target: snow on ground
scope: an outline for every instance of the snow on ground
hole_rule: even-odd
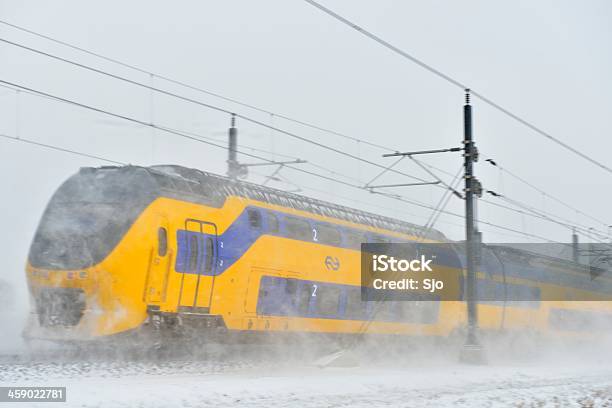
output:
[[[260,361],[250,363],[181,361],[153,362],[97,361],[87,362],[21,361],[9,362],[5,360],[0,366],[0,385],[37,386],[67,386],[68,402],[60,406],[81,407],[225,407],[231,406],[262,407],[476,407],[512,406],[517,407],[612,407],[612,368],[606,361],[590,362],[505,363],[497,363],[486,366],[470,366],[453,363],[417,363],[402,367],[385,364],[364,364],[351,368],[318,368],[308,363]],[[41,408],[61,405],[40,403]]]

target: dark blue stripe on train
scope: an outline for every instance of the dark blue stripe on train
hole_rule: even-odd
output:
[[[205,249],[200,249],[191,266],[189,261],[193,250],[190,246],[189,237],[195,235],[198,241],[197,248],[205,248],[208,239],[215,239],[214,235],[182,230],[177,231],[177,241],[178,251],[175,266],[177,272],[211,275],[220,275],[244,254],[261,235],[271,235],[315,243],[327,246],[360,250],[360,243],[398,242],[396,237],[373,233],[341,225],[313,220],[277,211],[248,206],[236,219],[224,233],[219,236],[213,246],[213,267],[208,268],[206,262],[211,259]],[[587,275],[583,276],[567,271],[522,265],[507,261],[503,263],[488,250],[484,250],[481,270],[492,277],[525,278],[534,281],[590,291],[612,293],[612,282],[608,279],[591,280]],[[437,264],[461,268],[464,263],[464,256],[449,249],[441,249],[437,255]],[[413,243],[417,245],[432,245]]]
[[[498,306],[502,306],[524,308],[539,308],[541,299],[541,291],[539,287],[512,283],[495,281],[486,279],[477,279],[476,284],[477,302],[481,304],[489,304]],[[461,283],[461,299],[465,300],[464,285]]]
[[[418,324],[432,324],[437,322],[439,314],[440,303],[433,301],[409,301],[365,302],[361,300],[361,287],[357,286],[270,276],[263,276],[260,281],[260,285],[257,306],[257,315],[316,318],[343,320],[368,320],[398,322]]]
[[[182,230],[177,230],[177,242],[178,252],[175,265],[176,272],[209,275],[218,275],[222,273],[241,257],[261,235],[271,235],[304,241],[327,246],[360,250],[360,243],[401,242],[395,237],[382,235],[331,223],[317,221],[280,212],[252,207],[248,207],[236,219],[225,232],[217,237],[216,242],[213,234]],[[448,249],[444,250],[440,249],[437,253],[437,263],[460,268],[461,264],[455,253]],[[213,268],[209,268],[204,265],[209,259],[211,252],[206,252],[204,248],[207,242],[212,239],[214,243],[214,257],[215,263]],[[423,244],[413,243],[418,246]]]

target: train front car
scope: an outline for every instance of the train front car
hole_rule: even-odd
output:
[[[55,193],[43,215],[30,250],[27,272],[33,309],[25,337],[76,341],[137,335],[138,339],[159,344],[175,336],[228,341],[230,337],[245,340],[256,333],[305,333],[345,336],[367,334],[422,336],[445,338],[462,331],[466,321],[465,304],[459,301],[385,302],[361,302],[360,243],[412,242],[422,234],[430,242],[448,242],[443,234],[401,221],[187,168],[169,165],[145,168],[137,166],[85,168],[67,180]],[[611,291],[609,275],[594,278],[586,272],[574,271],[576,265],[557,267],[559,261],[546,260],[524,251],[503,252],[498,248],[484,251],[477,285],[479,293],[499,294],[478,304],[479,325],[483,332],[498,333],[502,331],[551,333],[588,331],[575,321],[604,313],[600,320],[610,321],[610,307],[589,302],[546,302],[544,295],[571,292],[590,300],[589,292]],[[458,281],[463,269],[455,265],[444,272]]]
[[[157,187],[154,178],[143,168],[129,166],[123,167],[84,168],[61,185],[50,201],[43,215],[31,245],[26,272],[32,300],[32,312],[24,334],[24,338],[36,338],[64,340],[88,340],[129,330],[140,326],[146,318],[146,307],[143,301],[142,284],[148,269],[152,243],[149,230],[133,225],[156,197]]]

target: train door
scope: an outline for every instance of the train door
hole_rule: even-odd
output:
[[[178,243],[181,262],[177,259],[178,271],[182,272],[178,305],[180,310],[185,310],[196,312],[208,313],[211,305],[217,266],[218,249],[217,228],[214,223],[193,219],[186,219],[183,230],[178,232]]]
[[[165,301],[169,274],[172,263],[172,251],[168,245],[168,236],[169,232],[167,219],[164,217],[159,217],[157,227],[154,231],[156,237],[150,251],[148,270],[145,287],[145,302],[149,304],[154,303],[161,303]]]

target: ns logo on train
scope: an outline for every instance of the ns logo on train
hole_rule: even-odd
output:
[[[328,270],[330,270],[337,271],[340,267],[340,262],[338,258],[337,257],[327,256],[325,259],[325,265]]]

